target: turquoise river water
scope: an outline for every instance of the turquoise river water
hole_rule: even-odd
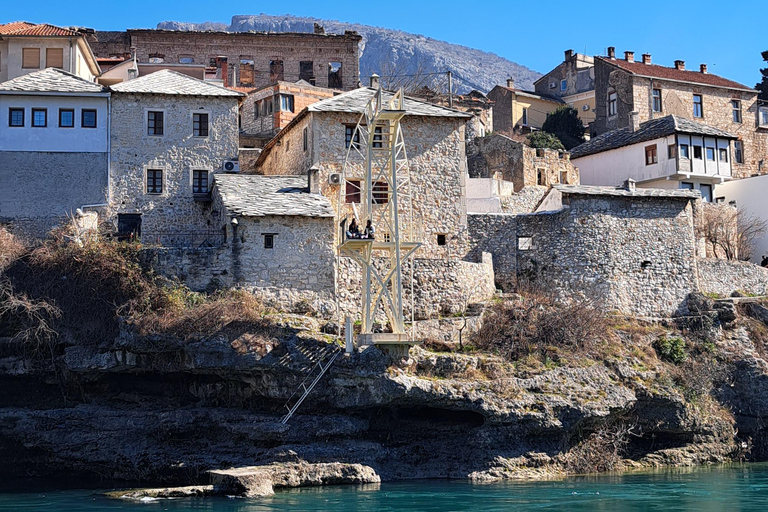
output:
[[[267,499],[198,498],[136,502],[110,499],[102,496],[101,491],[87,490],[19,491],[19,485],[0,484],[0,512],[25,512],[51,510],[71,512],[139,511],[146,512],[177,511],[244,512],[287,511],[363,512],[454,511],[539,511],[557,510],[603,512],[654,511],[725,511],[762,512],[768,510],[768,463],[721,467],[588,477],[577,477],[559,481],[514,483],[470,484],[465,482],[436,480],[386,483],[373,486],[340,486],[282,491]]]

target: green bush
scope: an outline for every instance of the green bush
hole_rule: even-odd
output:
[[[683,338],[677,336],[669,337],[664,336],[658,339],[654,344],[654,348],[659,358],[663,360],[677,365],[686,361],[688,357],[685,341]]]
[[[527,136],[527,140],[530,147],[535,148],[551,149],[563,151],[565,148],[560,140],[553,134],[542,131],[538,131],[531,133]]]

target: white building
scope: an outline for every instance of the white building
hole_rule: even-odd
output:
[[[670,115],[639,124],[635,121],[629,127],[613,130],[596,137],[571,150],[571,160],[579,167],[582,185],[619,186],[628,179],[636,180],[638,187],[671,189],[686,188],[700,190],[704,201],[714,200],[713,187],[732,178],[730,142],[737,136],[724,131],[674,115]]]
[[[95,57],[83,34],[75,30],[46,24],[36,24],[20,21],[0,25],[0,83],[5,81],[46,68],[58,68],[76,75],[88,81],[93,81],[102,73]]]
[[[49,68],[18,77],[0,84],[0,220],[20,220],[33,221],[40,230],[58,222],[63,216],[85,206],[102,205],[107,202],[109,166],[109,113],[110,93],[104,87],[59,69]]]

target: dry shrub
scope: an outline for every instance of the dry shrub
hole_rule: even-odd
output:
[[[0,226],[0,273],[9,265],[24,254],[27,250],[25,246],[18,238],[8,231],[4,227]]]
[[[729,366],[724,362],[709,354],[699,354],[699,355],[676,367],[671,370],[673,379],[682,391],[684,396],[688,401],[696,402],[710,395],[717,385],[726,380],[730,371]]]
[[[0,282],[0,327],[0,335],[7,334],[13,339],[23,342],[26,349],[30,350],[35,355],[50,351],[50,344],[58,335],[51,325],[55,320],[61,317],[61,311],[56,307],[44,301],[31,299],[24,295],[18,295],[14,293],[10,284],[6,279]]]
[[[621,470],[623,455],[629,442],[629,436],[635,425],[622,421],[618,421],[601,425],[599,428],[572,448],[564,457],[564,466],[569,473],[583,474]]]
[[[484,320],[482,328],[473,336],[472,343],[480,349],[497,353],[510,360],[519,360],[535,353],[543,360],[552,359],[557,360],[562,349],[576,352],[591,348],[594,344],[607,338],[609,331],[605,315],[597,308],[591,300],[584,298],[576,298],[565,304],[558,302],[549,295],[529,291],[518,299],[504,301],[491,308]]]

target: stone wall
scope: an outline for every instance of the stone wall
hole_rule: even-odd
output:
[[[697,260],[699,283],[700,289],[703,293],[716,294],[722,297],[729,297],[732,293],[737,291],[745,294],[764,295],[768,294],[768,269],[759,266],[749,262],[704,258]]]
[[[249,94],[241,105],[241,131],[246,134],[256,134],[273,137],[279,130],[283,128],[306,107],[320,100],[332,97],[334,92],[330,89],[301,84],[285,82],[280,82]],[[280,110],[280,94],[293,96],[293,110]],[[272,103],[271,114],[269,108],[265,109],[269,112],[265,115],[263,105]]]
[[[468,224],[468,233],[471,249],[467,255],[468,261],[479,261],[483,252],[491,253],[496,286],[507,291],[514,289],[517,281],[517,257],[516,248],[517,216],[508,214],[468,214],[467,218]]]
[[[256,168],[256,163],[261,153],[261,149],[255,148],[249,148],[239,147],[239,161],[240,171],[244,173],[253,173]]]
[[[205,97],[115,93],[112,98],[112,201],[115,213],[142,213],[142,241],[167,245],[195,245],[217,240],[221,234],[217,226],[219,213],[212,209],[209,201],[196,201],[192,189],[193,170],[205,170],[209,172],[208,187],[212,185],[212,173],[221,172],[223,161],[238,158],[238,97]],[[164,111],[164,136],[147,136],[146,117],[149,110]],[[146,193],[146,169],[163,169],[163,193],[158,195]],[[192,112],[207,112],[209,116],[209,137],[192,137]]]

